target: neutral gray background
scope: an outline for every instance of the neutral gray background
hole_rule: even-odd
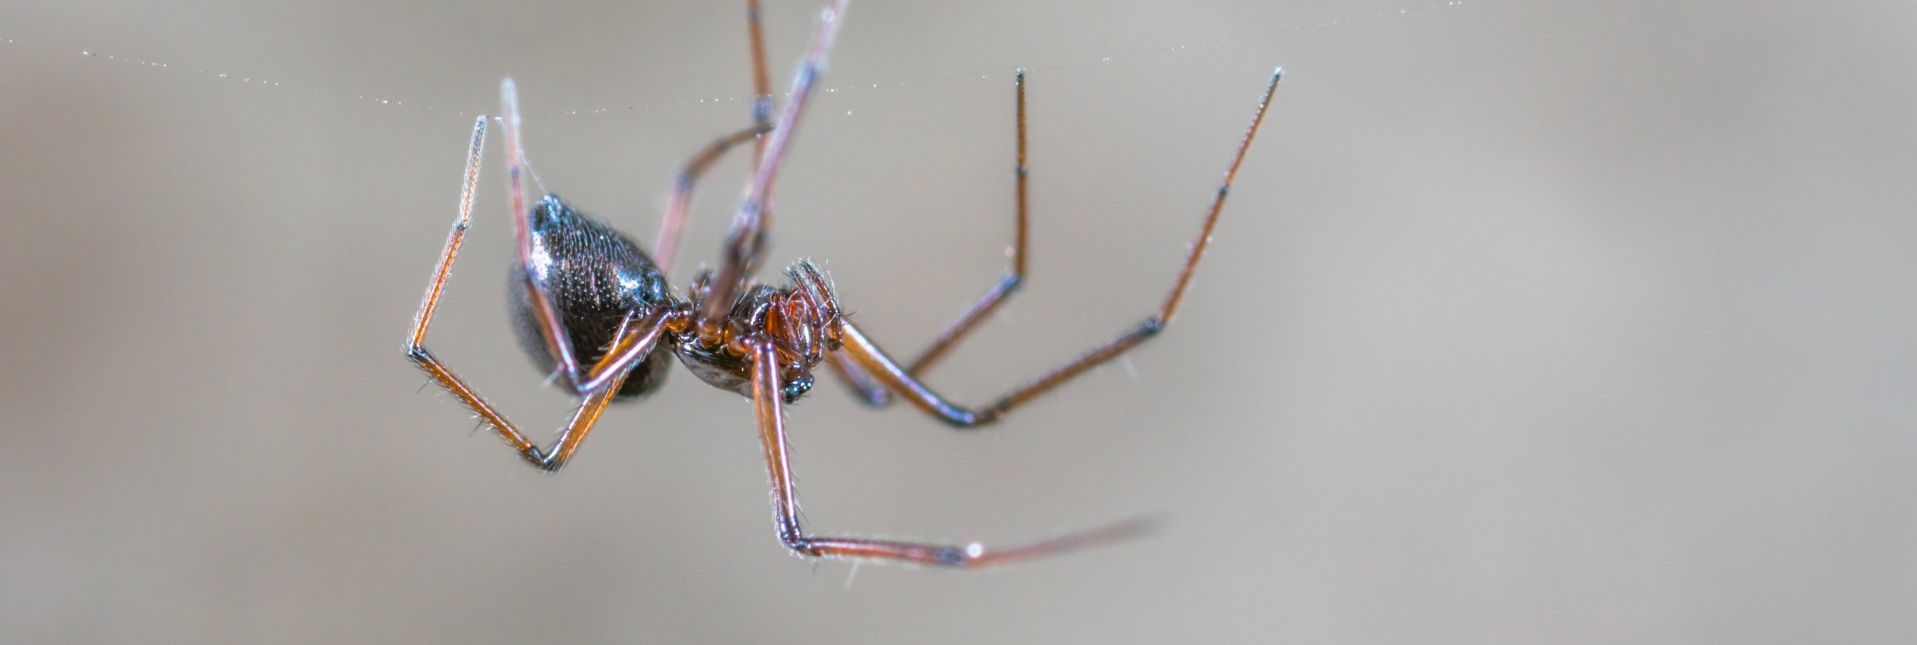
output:
[[[654,400],[613,411],[569,470],[551,477],[529,470],[422,381],[398,350],[452,210],[470,112],[491,110],[504,73],[521,80],[531,154],[551,187],[649,241],[672,169],[699,144],[746,121],[742,9],[737,2],[327,4],[7,2],[1,12],[0,179],[7,232],[0,241],[0,639],[9,642],[1729,642],[1900,642],[1914,629],[1917,380],[1916,187],[1917,11],[1911,3],[1482,2],[1396,15],[1401,2],[860,2],[851,10],[824,94],[791,156],[771,262],[825,258],[859,320],[893,350],[909,354],[1000,273],[1010,232],[1011,68],[1030,65],[1034,256],[1028,291],[935,375],[939,386],[978,401],[1134,322],[1160,298],[1271,66],[1290,72],[1177,325],[1142,351],[975,435],[958,435],[908,410],[866,413],[829,382],[791,413],[804,501],[816,530],[1008,543],[1143,513],[1166,519],[1156,538],[1002,571],[968,574],[794,560],[773,539],[749,405],[678,373]],[[476,220],[431,345],[526,426],[557,427],[569,407],[510,342],[501,293],[511,234],[494,138]],[[703,196],[682,268],[713,256],[744,167],[723,164]],[[782,84],[820,3],[775,1],[766,8],[771,50]]]

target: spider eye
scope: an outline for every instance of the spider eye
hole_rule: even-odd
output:
[[[807,374],[785,382],[783,386],[782,396],[785,403],[793,403],[802,397],[812,389],[814,380],[812,376]]]

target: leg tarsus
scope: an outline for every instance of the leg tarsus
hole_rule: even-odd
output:
[[[409,352],[424,343],[431,320],[444,289],[464,236],[471,226],[471,215],[478,176],[482,161],[488,117],[480,114],[475,120],[470,140],[455,221],[452,225],[431,279],[421,301],[408,342]]]
[[[1023,286],[1026,276],[1028,232],[1028,181],[1024,71],[1021,67],[1016,73],[1015,90],[1015,224],[1014,241],[1009,271],[944,329],[907,367],[906,372],[916,378],[922,377],[936,363]],[[831,366],[852,391],[856,400],[870,407],[881,408],[889,405],[894,399],[870,374],[851,361],[834,353]]]
[[[1008,272],[954,321],[924,350],[909,364],[908,373],[915,377],[921,377],[953,347],[961,341],[1023,285],[1027,268],[1029,219],[1028,210],[1028,170],[1027,163],[1025,71],[1021,68],[1015,74],[1015,228],[1013,249]]]
[[[781,543],[801,557],[874,559],[957,569],[975,569],[1012,564],[1142,537],[1151,533],[1156,524],[1151,520],[1142,518],[1124,521],[1089,530],[1008,548],[993,548],[977,542],[962,545],[933,544],[846,537],[810,536],[781,537]]]

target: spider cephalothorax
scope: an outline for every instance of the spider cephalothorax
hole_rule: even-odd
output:
[[[695,330],[675,335],[675,349],[684,365],[710,385],[750,396],[753,344],[770,343],[780,364],[783,400],[790,404],[808,393],[814,382],[812,371],[825,357],[825,352],[839,350],[838,325],[842,320],[830,280],[812,260],[801,260],[785,271],[790,283],[779,287],[761,284],[750,286],[736,298],[719,325],[720,335],[712,341],[703,340]],[[693,283],[691,310],[700,310],[705,299],[712,297],[712,272],[703,270]]]
[[[1016,561],[1136,534],[1144,525],[1133,521],[1004,550],[810,534],[800,523],[783,409],[813,389],[813,369],[824,363],[874,407],[901,400],[951,426],[967,429],[993,424],[1011,410],[1153,338],[1171,321],[1213,231],[1229,189],[1279,81],[1275,73],[1213,199],[1201,230],[1162,305],[1138,325],[979,407],[954,403],[925,383],[922,375],[1023,285],[1026,265],[1027,193],[1024,72],[1016,75],[1015,224],[1010,271],[911,362],[899,363],[843,316],[830,279],[813,261],[801,260],[788,268],[784,285],[754,282],[769,226],[772,185],[833,42],[844,0],[835,0],[796,75],[789,101],[772,121],[772,97],[764,71],[756,0],[748,0],[756,84],[753,125],[716,140],[686,164],[673,188],[653,257],[607,223],[584,215],[550,193],[528,206],[516,89],[509,78],[501,86],[509,191],[520,257],[509,277],[510,308],[522,346],[552,381],[581,398],[581,405],[552,448],[543,450],[424,346],[428,329],[469,222],[488,120],[482,116],[474,124],[458,214],[417,315],[406,350],[410,359],[483,420],[530,464],[552,472],[566,464],[611,401],[635,399],[660,387],[673,354],[704,382],[752,400],[771,481],[776,534],[783,546],[802,556],[873,558],[935,566],[979,567]],[[753,176],[728,233],[722,265],[695,278],[683,299],[666,285],[697,176],[730,148],[761,137]]]

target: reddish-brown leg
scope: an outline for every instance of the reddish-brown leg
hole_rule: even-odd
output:
[[[1148,521],[1134,520],[1008,549],[990,549],[980,544],[944,545],[858,538],[809,535],[801,525],[780,394],[781,386],[776,350],[771,343],[761,341],[753,345],[753,397],[771,482],[774,523],[780,543],[803,556],[875,559],[943,567],[976,568],[1007,564],[1135,536],[1150,528]]]
[[[836,0],[823,14],[821,25],[795,75],[791,97],[766,141],[764,155],[751,180],[727,235],[723,261],[709,296],[698,313],[696,329],[700,340],[709,345],[720,343],[723,320],[735,297],[762,257],[771,213],[768,202],[778,172],[819,76],[823,71],[842,16],[844,0]]]
[[[679,243],[682,239],[683,223],[689,211],[694,186],[699,176],[733,146],[749,138],[754,141],[754,156],[751,164],[756,168],[763,157],[765,142],[763,135],[771,131],[771,115],[773,107],[765,57],[760,7],[758,0],[748,0],[748,27],[755,93],[752,111],[753,127],[720,138],[698,153],[678,174],[654,248],[654,261],[670,277]]]
[[[849,356],[841,351],[827,353],[824,362],[850,390],[856,399],[868,406],[876,408],[887,407],[893,400],[889,390]]]
[[[466,174],[460,185],[460,206],[430,281],[426,283],[426,296],[420,299],[420,312],[412,320],[412,334],[406,337],[406,356],[483,420],[530,464],[544,470],[560,470],[587,436],[637,360],[648,353],[666,326],[682,314],[666,311],[638,319],[631,319],[621,326],[610,351],[587,372],[585,401],[548,452],[526,438],[517,426],[436,357],[426,346],[426,333],[439,306],[439,298],[447,289],[447,280],[468,228],[472,228],[473,191],[479,182],[479,160],[485,147],[485,116],[473,121],[472,143],[466,152]]]
[[[520,118],[515,83],[508,77],[501,84],[502,119],[505,129],[509,199],[515,224],[520,267],[530,308],[536,318],[541,336],[556,364],[555,369],[562,382],[576,388],[580,380],[580,367],[560,321],[555,305],[533,277],[533,272],[544,269],[536,264],[531,232],[531,212],[527,210],[523,175],[526,169],[520,131]]]
[[[422,346],[409,347],[408,355],[440,385],[461,400],[466,407],[478,415],[532,466],[554,473],[566,464],[598,420],[604,409],[630,372],[626,371],[615,372],[605,388],[587,396],[551,449],[543,450],[530,440],[509,420]]]
[[[413,332],[408,341],[408,347],[418,347],[424,343],[427,328],[444,288],[457,253],[463,242],[464,233],[471,227],[471,214],[476,186],[481,165],[488,117],[482,115],[476,118],[471,136],[456,218],[452,226],[433,275],[415,318]]]
[[[774,104],[770,92],[770,81],[766,59],[761,16],[761,8],[759,0],[748,0],[748,18],[749,44],[753,68],[754,100],[752,111],[753,123],[760,132],[770,131]],[[763,138],[755,139],[753,163],[755,167],[764,158],[765,142]]]
[[[915,376],[922,376],[947,352],[993,312],[1022,285],[1026,272],[1028,218],[1027,197],[1025,71],[1019,68],[1016,73],[1015,88],[1016,124],[1015,203],[1015,234],[1010,267],[1007,273],[952,323],[915,359],[909,364],[908,372]]]
[[[682,236],[684,221],[689,211],[696,184],[700,176],[734,146],[749,139],[756,139],[760,134],[769,131],[769,126],[756,126],[723,136],[707,145],[682,167],[675,179],[673,191],[669,197],[654,249],[654,262],[669,277]]]
[[[429,327],[466,231],[470,228],[473,197],[482,158],[486,121],[483,116],[476,120],[469,148],[457,215],[419,308],[407,345],[407,355],[439,384],[485,421],[530,464],[553,472],[564,466],[596,422],[605,406],[629,373],[629,367],[650,348],[668,319],[668,314],[658,314],[624,326],[612,349],[589,373],[596,384],[550,451],[542,450],[525,436],[521,431],[425,347]]]
[[[842,345],[832,363],[841,375],[879,385],[905,399],[916,407],[955,426],[968,428],[989,424],[1010,410],[1043,394],[1095,366],[1108,361],[1154,336],[1173,319],[1197,265],[1207,246],[1233,180],[1260,125],[1281,76],[1275,71],[1215,195],[1200,232],[1170,292],[1158,311],[1140,324],[1073,360],[1015,388],[989,405],[974,408],[957,405],[946,399],[918,379],[911,368],[901,366],[849,322],[841,323]],[[866,392],[867,401],[881,400]]]
[[[1015,179],[1015,232],[1009,271],[944,330],[907,367],[906,372],[914,377],[922,377],[942,357],[1022,286],[1026,275],[1028,230],[1028,200],[1027,195],[1025,71],[1019,68],[1015,76],[1016,148]],[[890,394],[879,382],[848,358],[835,357],[828,364],[854,392],[856,398],[869,406],[882,407],[892,402]]]
[[[634,316],[629,313],[627,318],[616,331],[614,342],[608,347],[607,351],[583,376],[576,387],[578,396],[585,396],[610,386],[612,379],[622,378],[629,368],[649,353],[669,327],[683,319],[686,313],[675,310],[659,310],[644,316]]]
[[[747,139],[754,140],[753,167],[757,167],[763,157],[765,146],[763,135],[770,132],[773,107],[765,55],[759,0],[748,0],[748,31],[754,86],[754,100],[752,110],[753,127],[727,135],[711,143],[683,167],[675,180],[674,191],[670,197],[654,250],[654,261],[669,276],[682,234],[684,220],[689,210],[694,186],[699,176],[733,146]]]

